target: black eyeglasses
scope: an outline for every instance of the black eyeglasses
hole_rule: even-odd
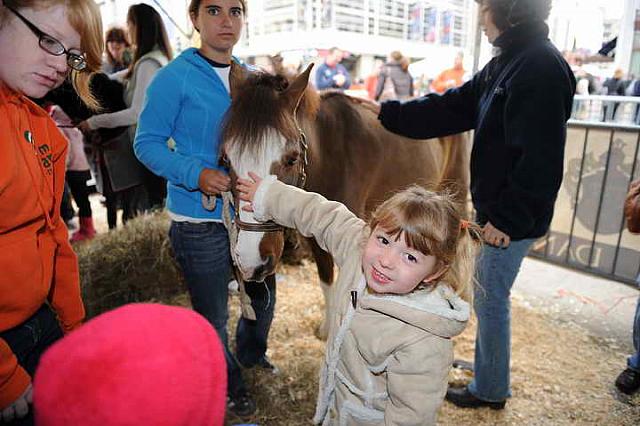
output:
[[[77,71],[81,71],[85,69],[87,65],[84,55],[80,53],[74,53],[67,50],[60,41],[42,31],[14,9],[5,4],[4,6],[18,17],[39,39],[39,46],[48,53],[55,56],[60,56],[66,54],[68,66]]]

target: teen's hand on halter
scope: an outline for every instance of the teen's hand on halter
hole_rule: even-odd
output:
[[[366,109],[372,112],[377,116],[380,114],[381,107],[379,103],[378,102],[363,98],[355,97],[350,97],[350,100],[362,106]]]
[[[205,168],[200,174],[198,184],[201,191],[208,195],[218,195],[229,190],[231,181],[228,175],[218,170]]]
[[[242,209],[249,212],[253,212],[253,208],[251,203],[253,202],[256,192],[259,186],[262,179],[261,177],[252,172],[249,172],[249,179],[238,178],[236,184],[236,188],[238,192],[240,200],[250,203],[242,207]]]
[[[493,226],[490,222],[487,222],[482,231],[482,235],[485,242],[490,245],[500,248],[507,248],[510,244],[510,238],[509,236]]]
[[[24,417],[28,414],[29,410],[29,405],[32,404],[32,384],[30,383],[27,388],[19,398],[17,399],[10,405],[2,410],[0,418],[1,423],[9,423],[15,419],[19,419]]]

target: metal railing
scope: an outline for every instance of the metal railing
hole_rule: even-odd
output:
[[[571,119],[583,123],[613,123],[621,125],[637,126],[640,122],[640,97],[592,95],[575,95]]]
[[[640,236],[631,234],[626,230],[623,212],[624,199],[631,181],[640,178],[640,126],[636,124],[636,114],[640,99],[631,97],[577,96],[573,106],[576,119],[569,120],[565,159],[565,174],[556,204],[556,209],[549,233],[535,244],[530,252],[532,256],[623,282],[633,284],[640,273]],[[613,105],[606,102],[618,102],[614,112]]]

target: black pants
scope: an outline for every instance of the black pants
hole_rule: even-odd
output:
[[[105,204],[107,212],[107,220],[109,229],[115,229],[117,225],[117,214],[119,201],[119,197],[117,193],[113,191],[110,181],[110,178],[108,170],[105,164],[104,157],[100,157],[100,173],[102,177],[102,194],[105,198]]]
[[[102,194],[105,198],[107,214],[107,220],[109,229],[115,229],[117,226],[117,213],[120,206],[123,210],[122,217],[122,223],[124,224],[129,220],[135,217],[146,210],[147,200],[146,191],[143,185],[139,185],[115,192],[112,188],[108,170],[102,163],[101,167],[103,179],[103,185]]]
[[[66,180],[74,200],[79,210],[79,217],[92,217],[92,213],[89,198],[89,191],[86,183],[91,177],[90,170],[80,171],[74,171],[68,170],[66,173]]]
[[[67,223],[74,218],[75,214],[71,200],[71,196],[69,188],[66,183],[64,187],[63,196],[61,201],[60,210],[62,219]]]
[[[148,209],[154,210],[155,209],[162,209],[164,206],[167,193],[167,182],[165,179],[154,174],[145,167],[144,172],[144,187],[145,187],[148,199]]]
[[[0,337],[7,343],[17,358],[20,366],[33,378],[40,359],[45,350],[56,341],[62,338],[63,334],[52,310],[45,304],[39,310],[23,323],[11,329],[0,333]],[[29,426],[33,425],[32,407],[31,406],[29,415],[25,418],[11,422],[9,425],[14,426]]]

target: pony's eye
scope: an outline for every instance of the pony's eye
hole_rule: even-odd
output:
[[[298,161],[297,157],[290,157],[286,160],[286,164],[289,168],[290,167],[294,166],[297,162]]]

